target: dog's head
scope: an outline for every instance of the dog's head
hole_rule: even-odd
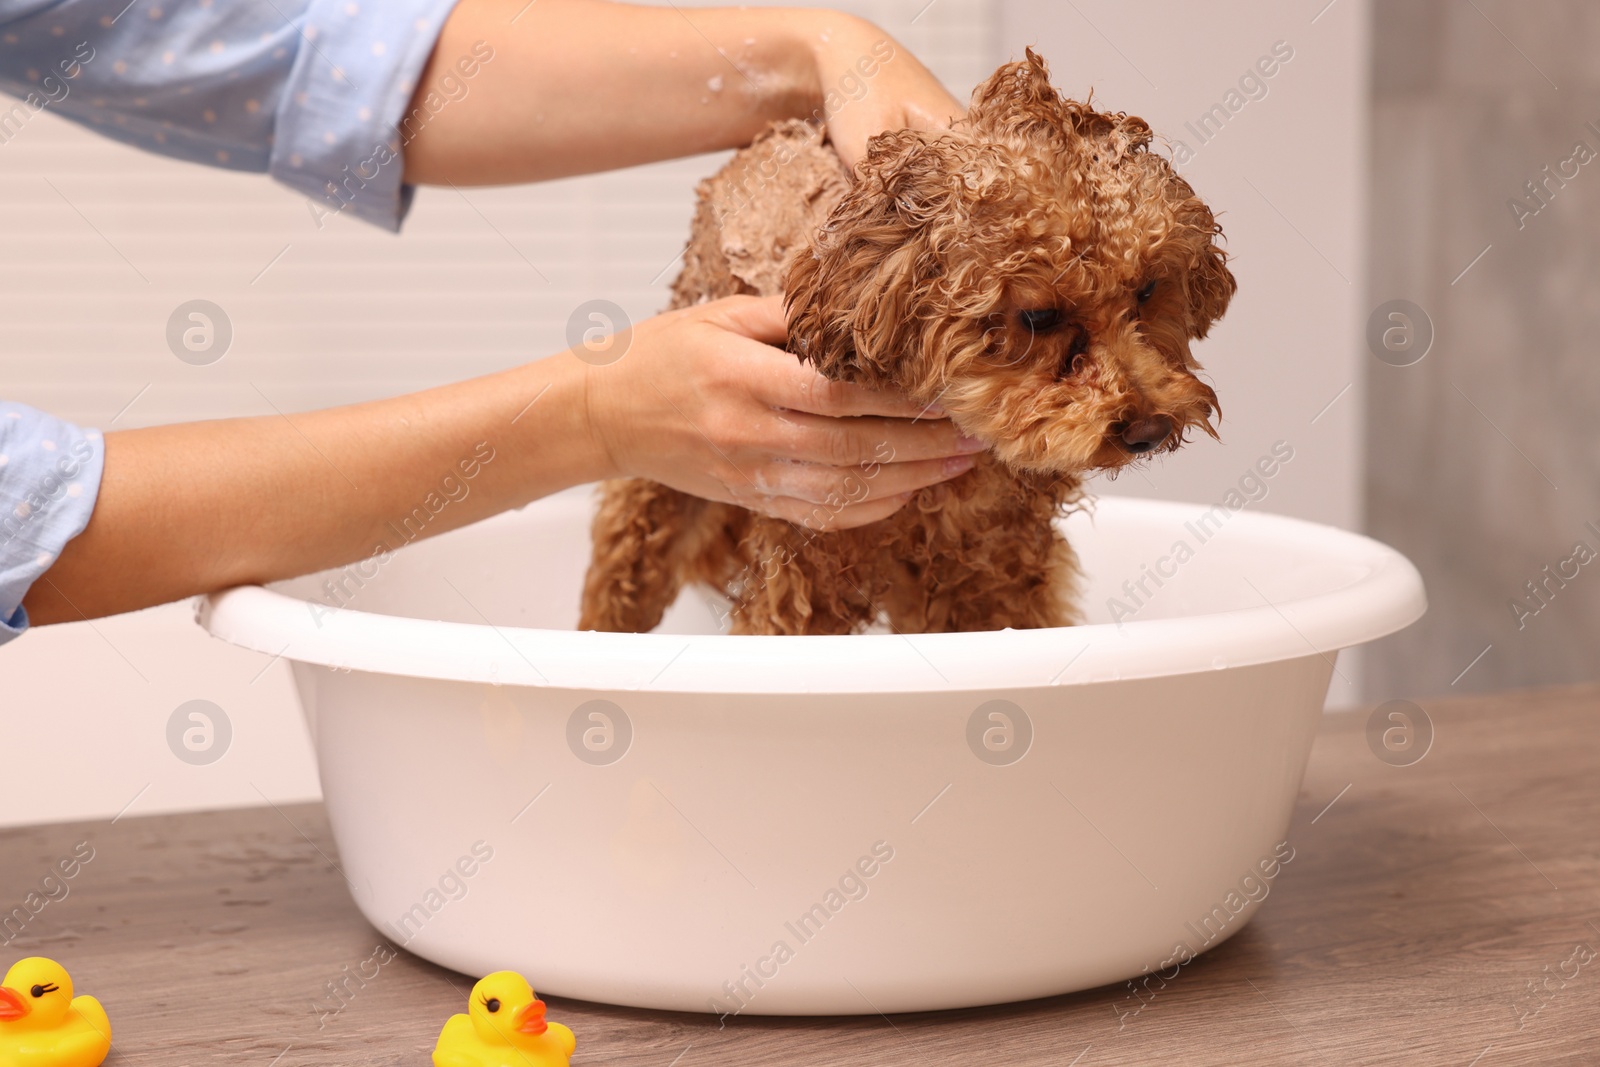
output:
[[[1046,65],[1030,48],[1025,61],[1004,66],[976,92],[969,113],[948,132],[888,132],[872,140],[853,187],[808,249],[797,253],[787,277],[791,348],[829,377],[903,390],[924,403],[939,403],[963,430],[986,442],[1009,467],[1038,473],[1117,469],[1142,455],[1178,447],[1194,427],[1213,435],[1218,398],[1198,377],[1189,344],[1223,314],[1235,289],[1213,214],[1163,157],[1149,150],[1151,131],[1141,119],[1064,99],[1051,87]]]

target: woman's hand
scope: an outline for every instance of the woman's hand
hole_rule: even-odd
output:
[[[747,145],[770,122],[794,118],[827,120],[840,155],[851,167],[864,153],[867,140],[886,129],[940,129],[965,110],[907,49],[869,21],[818,8],[686,8],[579,0],[460,0],[450,15],[404,116],[404,174],[409,183],[476,185],[545,180]],[[456,69],[460,58],[487,48],[492,54],[465,89]],[[441,110],[426,101],[447,94],[452,102]]]
[[[703,498],[738,504],[758,512],[821,529],[843,529],[877,521],[899,509],[918,490],[968,471],[983,444],[963,437],[948,419],[906,398],[875,393],[857,385],[831,382],[774,345],[784,340],[785,326],[780,298],[735,297],[661,315],[634,326],[627,353],[614,363],[586,368],[586,401],[591,429],[614,474],[649,478]]]
[[[831,139],[844,162],[852,168],[865,153],[867,141],[882,131],[904,129],[933,130],[946,128],[966,110],[910,51],[870,22],[830,12],[816,12],[821,27],[813,39],[812,47]]]

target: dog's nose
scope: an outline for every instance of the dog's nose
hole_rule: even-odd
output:
[[[1124,427],[1119,435],[1119,442],[1126,451],[1135,454],[1142,454],[1153,450],[1162,444],[1170,435],[1174,428],[1172,419],[1164,414],[1135,420]]]

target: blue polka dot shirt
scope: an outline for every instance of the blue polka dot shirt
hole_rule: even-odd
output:
[[[231,169],[264,172],[306,197],[319,222],[328,214],[348,214],[396,231],[410,206],[412,188],[402,182],[404,145],[431,115],[406,111],[454,0],[0,0],[0,91],[16,99],[0,98],[0,146],[26,134],[27,123],[46,110],[129,144],[176,158]],[[460,76],[470,79],[492,49],[462,57]]]
[[[103,471],[104,443],[99,431],[85,430],[20,404],[0,402],[0,645],[25,631],[29,621],[21,603],[29,588],[49,569],[66,544],[88,525]]]

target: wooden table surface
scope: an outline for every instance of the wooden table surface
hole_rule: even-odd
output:
[[[573,1027],[580,1041],[575,1063],[644,1067],[827,1065],[1387,1064],[1498,1067],[1505,1065],[1600,1062],[1600,686],[1422,703],[1436,731],[1431,751],[1413,766],[1389,766],[1368,747],[1365,714],[1330,715],[1318,739],[1288,839],[1297,850],[1252,925],[1137,1001],[1124,985],[1006,1007],[925,1015],[804,1020],[739,1017],[720,1030],[714,1017],[627,1010],[549,997],[550,1017]],[[426,1063],[441,1023],[465,1004],[470,981],[400,952],[337,1014],[326,1014],[326,984],[367,961],[384,939],[359,916],[331,862],[338,858],[321,807],[308,805],[0,830],[0,910],[20,906],[51,869],[86,841],[94,856],[0,953],[0,965],[26,954],[53,955],[109,1009],[117,1038],[110,1065],[251,1064],[267,1067]]]

